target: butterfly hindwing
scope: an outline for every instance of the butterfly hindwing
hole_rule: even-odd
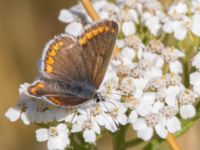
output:
[[[28,87],[27,92],[32,96],[40,98],[45,98],[49,101],[55,104],[62,106],[72,106],[80,104],[85,102],[90,99],[92,95],[94,92],[94,88],[90,87],[85,87],[85,85],[83,84],[78,83],[74,85],[68,84],[61,81],[58,81],[50,79],[41,78],[40,80],[35,81],[32,85]]]

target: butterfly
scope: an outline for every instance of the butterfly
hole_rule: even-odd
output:
[[[56,36],[53,40],[49,41],[43,51],[41,62],[40,74],[38,79],[30,85],[27,89],[27,93],[31,96],[39,98],[43,98],[52,103],[56,105],[67,107],[68,106],[76,106],[86,102],[92,99],[98,101],[102,99],[101,94],[97,92],[98,89],[104,77],[112,54],[118,33],[118,26],[117,22],[109,20],[102,20],[93,23],[85,27],[84,31],[81,35],[77,37],[67,34],[63,34]]]

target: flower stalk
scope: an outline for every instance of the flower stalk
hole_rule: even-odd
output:
[[[173,150],[181,150],[181,149],[175,139],[173,135],[174,134],[169,133],[166,140],[168,144],[169,144],[172,149]]]

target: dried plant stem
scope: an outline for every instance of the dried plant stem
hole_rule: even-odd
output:
[[[94,21],[100,20],[100,18],[98,14],[94,8],[91,2],[89,1],[91,0],[81,0],[81,2],[84,7],[89,15],[92,19]],[[115,44],[114,55],[115,57],[120,51],[120,50]]]
[[[81,0],[81,2],[84,7],[89,15],[92,19],[94,21],[96,21],[100,19],[99,15],[97,13],[91,3],[90,0]]]
[[[169,133],[166,140],[170,146],[173,150],[181,150],[181,149],[177,143],[174,137],[171,133]]]

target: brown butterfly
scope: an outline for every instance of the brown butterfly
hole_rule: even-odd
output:
[[[48,43],[46,47],[43,52],[42,59],[41,74],[38,81],[37,79],[31,86],[30,85],[27,89],[28,94],[35,97],[45,98],[48,101],[60,106],[74,106],[79,105],[91,99],[93,99],[97,101],[101,100],[101,94],[97,92],[97,88],[98,89],[104,77],[115,44],[118,32],[118,25],[115,21],[103,20],[101,21],[95,22],[90,25],[86,26],[83,33],[79,37],[75,37],[71,35],[67,34],[62,34],[56,37]]]

